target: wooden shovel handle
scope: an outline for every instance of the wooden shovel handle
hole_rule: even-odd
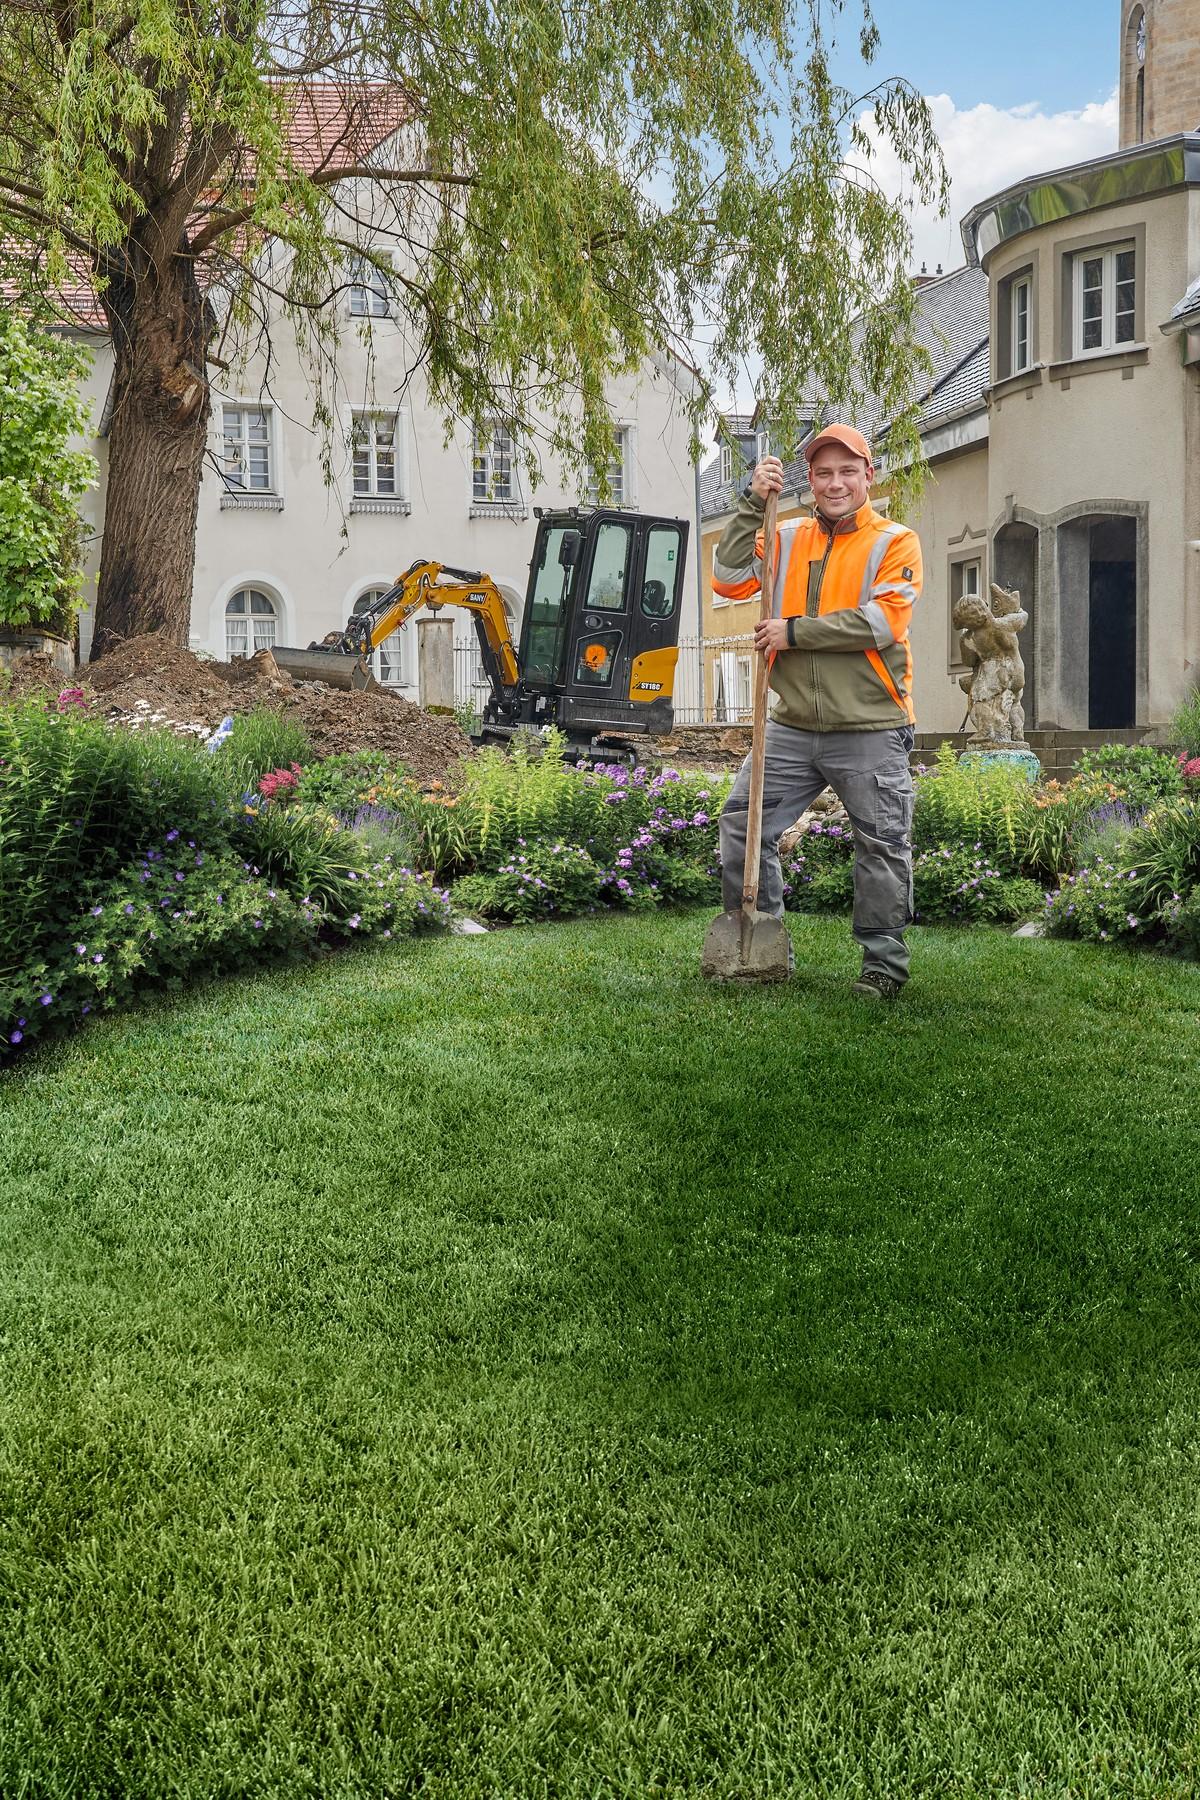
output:
[[[769,667],[766,653],[759,653],[756,659],[755,672],[750,784],[748,802],[746,852],[744,871],[743,910],[751,913],[757,905],[760,866],[764,779],[766,712]],[[773,490],[767,497],[764,517],[760,620],[768,620],[773,616],[774,582],[776,551],[778,496]]]

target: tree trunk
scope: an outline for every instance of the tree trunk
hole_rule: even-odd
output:
[[[91,658],[96,660],[127,638],[157,630],[182,647],[189,638],[199,483],[206,446],[211,401],[206,372],[206,350],[212,318],[188,257],[184,253],[171,259],[163,279],[146,258],[132,275],[113,275],[103,296],[114,347],[112,406],[101,562]]]

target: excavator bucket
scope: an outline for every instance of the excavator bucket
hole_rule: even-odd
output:
[[[272,654],[279,669],[298,681],[320,681],[333,688],[361,690],[379,688],[379,684],[366,660],[337,650],[317,647],[304,650],[273,645]]]

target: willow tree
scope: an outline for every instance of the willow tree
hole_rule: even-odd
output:
[[[333,417],[321,399],[355,219],[370,212],[374,253],[391,240],[386,277],[414,364],[447,419],[499,416],[569,461],[605,466],[612,446],[605,382],[668,347],[704,372],[692,391],[696,424],[717,387],[761,367],[778,429],[787,433],[814,387],[842,405],[873,389],[893,415],[893,455],[916,445],[907,217],[870,176],[870,143],[883,132],[922,200],[944,193],[944,171],[925,103],[903,80],[884,80],[858,95],[831,77],[831,28],[846,24],[867,66],[879,47],[866,1],[778,0],[427,0],[44,0],[8,0],[0,21],[0,273],[31,306],[96,314],[114,345],[105,523],[96,617],[96,647],[150,628],[187,641],[198,490],[208,436],[211,373],[229,329],[296,330],[312,360],[317,416]]]

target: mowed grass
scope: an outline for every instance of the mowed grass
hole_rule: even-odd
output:
[[[704,915],[586,922],[343,955],[315,969],[226,984],[101,1025],[21,1066],[0,1095],[3,1161],[0,1506],[0,1791],[7,1799],[434,1796],[1194,1796],[1200,1789],[1199,968],[992,933],[915,932],[917,980],[890,1012],[849,997],[853,952],[844,923],[793,920],[800,971],[787,989],[712,991],[696,973]]]

